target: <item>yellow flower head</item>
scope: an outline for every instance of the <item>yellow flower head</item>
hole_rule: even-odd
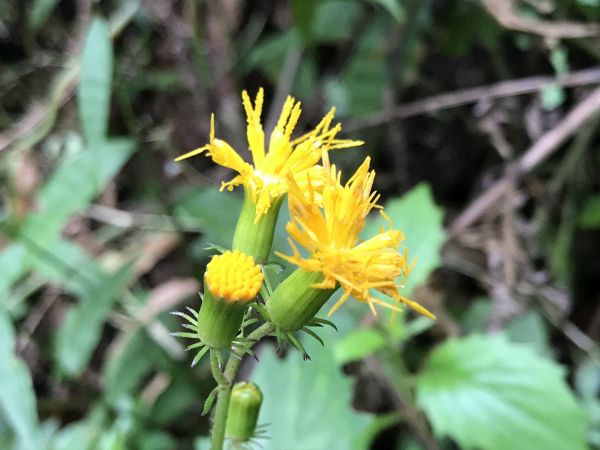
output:
[[[254,263],[254,258],[237,250],[233,252],[227,251],[220,255],[214,256],[207,266],[205,276],[207,287],[213,296],[222,298],[229,302],[245,302],[254,299],[257,295],[261,287],[263,280],[263,275],[259,266]]]
[[[291,238],[308,251],[309,257],[302,257],[292,239],[289,239],[294,255],[278,255],[308,272],[321,272],[325,279],[313,287],[328,289],[334,288],[339,284],[344,290],[343,296],[330,310],[328,316],[336,311],[351,295],[360,301],[367,303],[375,315],[376,304],[398,311],[397,303],[404,303],[420,313],[433,318],[432,314],[422,306],[399,294],[395,280],[399,277],[406,277],[410,270],[407,260],[407,250],[399,252],[401,243],[405,238],[400,230],[381,230],[379,234],[363,242],[359,242],[359,234],[363,228],[368,214],[374,208],[382,209],[377,204],[379,197],[377,193],[371,191],[375,173],[369,170],[370,159],[368,157],[345,185],[341,184],[341,172],[337,172],[334,165],[329,165],[328,157],[323,155],[324,168],[328,176],[324,177],[322,192],[318,193],[309,187],[306,191],[291,179],[288,200],[291,219],[286,228]],[[395,303],[391,304],[373,296],[373,291],[378,291],[394,299]]]
[[[336,139],[336,135],[341,131],[341,124],[331,127],[336,109],[331,109],[313,130],[293,140],[291,135],[301,115],[301,104],[289,95],[284,104],[278,121],[270,137],[267,150],[264,133],[261,122],[261,116],[264,99],[264,90],[260,88],[253,105],[246,91],[241,94],[247,119],[247,137],[252,158],[252,164],[247,162],[225,141],[215,138],[214,114],[211,118],[210,142],[205,146],[178,157],[177,161],[205,152],[218,164],[236,171],[238,175],[228,182],[222,184],[221,188],[230,190],[241,184],[249,191],[256,206],[256,222],[263,216],[275,200],[286,194],[288,190],[288,174],[292,174],[299,185],[305,187],[309,179],[318,184],[321,177],[319,163],[322,153],[335,149],[347,148],[362,145],[361,141]]]

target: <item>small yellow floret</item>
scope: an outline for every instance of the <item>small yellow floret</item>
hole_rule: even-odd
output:
[[[207,266],[205,277],[207,287],[213,296],[222,298],[228,301],[233,302],[238,301],[243,302],[252,300],[256,297],[261,287],[263,280],[263,274],[259,265],[255,264],[254,258],[239,251],[240,250],[228,251],[220,255],[214,256]]]

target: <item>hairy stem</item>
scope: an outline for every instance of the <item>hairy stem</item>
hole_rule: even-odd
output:
[[[231,394],[231,390],[243,358],[235,354],[230,354],[224,371],[222,373],[215,356],[211,350],[211,367],[213,371],[213,376],[221,388],[218,395],[212,429],[212,439],[211,450],[222,450],[225,438],[225,432],[229,405]],[[249,344],[250,348],[260,340],[271,333],[274,329],[273,325],[269,323],[265,323],[251,333],[248,337],[256,342]]]

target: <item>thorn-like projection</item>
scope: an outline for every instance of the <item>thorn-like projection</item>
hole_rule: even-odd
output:
[[[185,307],[189,313],[177,311],[171,312],[171,314],[182,318],[188,323],[182,324],[182,327],[190,331],[177,332],[169,333],[173,336],[186,339],[191,339],[196,341],[186,347],[186,351],[194,350],[198,350],[192,361],[191,366],[193,367],[197,365],[210,349],[202,340],[198,332],[198,325],[197,321],[198,317],[198,312],[189,307]]]

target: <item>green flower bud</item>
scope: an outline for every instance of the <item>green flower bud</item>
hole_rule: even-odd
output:
[[[256,427],[263,396],[259,388],[256,384],[249,382],[239,382],[233,388],[231,394],[226,427],[226,437],[233,440],[241,442],[245,442],[252,438],[255,434]]]
[[[295,331],[300,329],[314,317],[335,291],[337,289],[320,289],[312,286],[323,280],[323,274],[319,272],[307,272],[301,269],[297,269],[280,284],[266,302],[266,306],[271,322],[276,326],[287,331]]]
[[[254,257],[257,262],[266,262],[270,253],[276,224],[283,197],[274,200],[272,204],[264,214],[257,218],[256,211],[256,206],[252,198],[251,193],[245,191],[242,209],[235,230],[232,247]]]
[[[259,291],[263,281],[263,275],[259,266],[255,264],[252,257],[237,250],[233,252],[228,251],[220,255],[215,256],[207,266],[205,277],[205,291],[197,322],[199,335],[202,341],[211,348],[218,348],[229,347],[240,328],[248,302],[253,300]]]

